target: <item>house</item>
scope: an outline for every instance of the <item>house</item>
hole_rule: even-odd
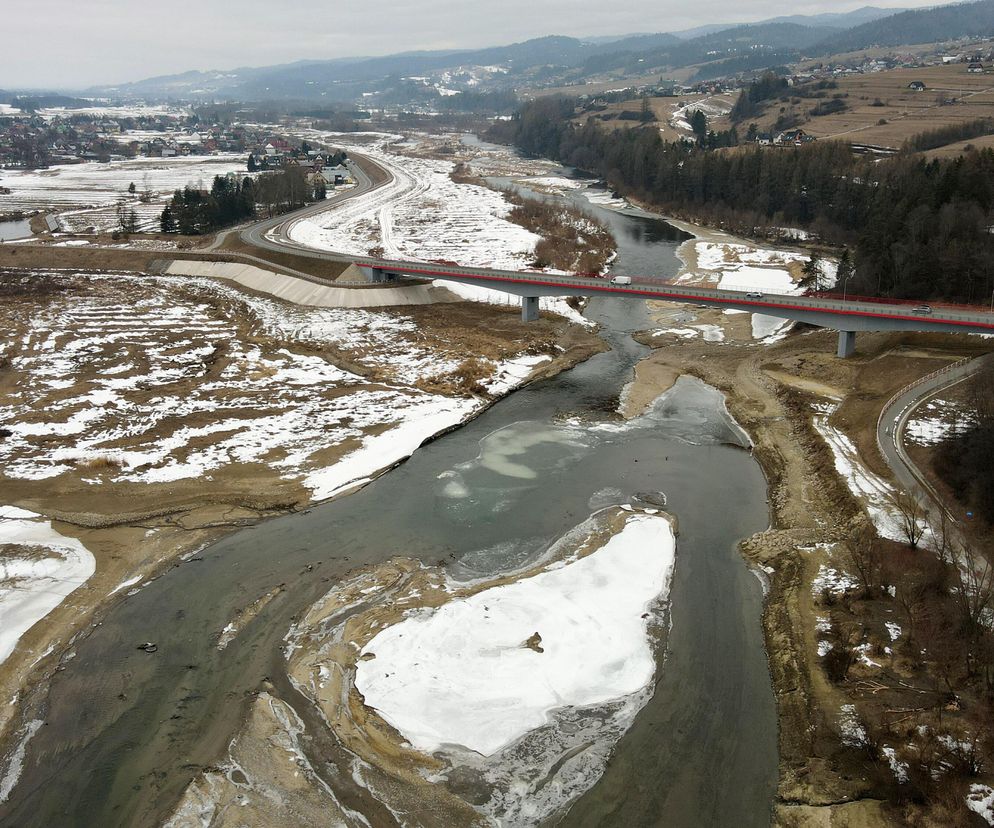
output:
[[[985,72],[983,64],[978,62],[968,64],[968,73],[981,73]]]
[[[909,89],[915,91],[925,91],[926,87],[925,83],[921,81],[912,81],[908,86]]]
[[[771,133],[762,132],[756,135],[756,143],[763,146],[768,146],[772,145],[774,141]]]
[[[775,143],[780,146],[799,145],[810,142],[815,140],[814,137],[807,134],[801,129],[792,129],[781,133],[775,138]]]
[[[327,167],[315,175],[321,175],[328,185],[333,187],[344,184],[351,183],[352,179],[348,168],[341,164],[333,167]]]

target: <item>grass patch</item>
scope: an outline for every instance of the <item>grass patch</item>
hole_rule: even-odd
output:
[[[596,275],[602,273],[616,250],[616,241],[606,225],[578,208],[553,202],[526,198],[509,191],[504,197],[514,205],[507,218],[543,238],[535,247],[534,267],[543,268],[548,267],[563,271]]]

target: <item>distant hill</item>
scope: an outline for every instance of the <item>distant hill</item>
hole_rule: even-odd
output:
[[[872,6],[865,6],[850,12],[840,13],[825,13],[810,15],[799,14],[765,19],[749,25],[759,25],[775,23],[790,23],[810,27],[829,27],[837,29],[847,29],[904,11],[902,8],[884,8]],[[688,40],[738,27],[744,24],[710,24],[671,33],[683,40]]]
[[[888,47],[948,40],[962,37],[994,35],[994,0],[982,0],[977,2],[949,5],[929,9],[907,11],[864,24],[827,38],[811,50],[812,56],[849,52],[876,46]]]
[[[88,95],[126,98],[248,101],[285,100],[319,102],[323,105],[403,105],[405,101],[430,104],[458,92],[504,95],[516,90],[582,83],[591,78],[644,76],[690,66],[700,66],[694,78],[705,79],[794,62],[798,58],[852,50],[874,45],[888,46],[948,39],[968,35],[994,34],[994,0],[890,14],[890,10],[869,5],[851,12],[784,16],[757,23],[732,26],[714,24],[674,33],[643,33],[585,38],[549,36],[484,49],[410,52],[379,57],[358,57],[306,61],[267,67],[246,67],[225,71],[195,71],[86,90]]]
[[[843,13],[826,13],[811,15],[794,15],[777,17],[763,22],[770,23],[782,22],[789,23],[795,23],[807,26],[827,26],[844,29],[848,29],[865,24],[906,11],[902,8],[885,8],[870,6],[865,6],[852,11]]]
[[[771,23],[739,26],[681,41],[675,45],[643,51],[604,54],[589,58],[582,66],[588,72],[600,72],[617,69],[635,72],[640,66],[646,70],[667,68],[671,69],[711,62],[740,59],[733,71],[762,68],[766,66],[796,59],[804,49],[840,31],[830,27],[810,27],[792,23]],[[764,60],[764,55],[771,55],[769,61]]]
[[[228,71],[189,72],[152,78],[111,87],[98,87],[87,91],[91,94],[178,98],[213,97],[249,100],[289,98],[306,99],[321,98],[324,102],[351,101],[382,79],[427,76],[434,72],[464,68],[470,73],[466,79],[473,87],[478,83],[480,73],[473,74],[473,67],[481,67],[494,74],[516,77],[535,66],[572,67],[581,65],[588,58],[610,53],[627,53],[658,49],[681,42],[675,36],[663,33],[634,35],[614,40],[592,43],[569,37],[549,36],[503,46],[474,50],[415,52],[379,57],[346,58],[327,61],[309,61],[259,68],[241,68]]]

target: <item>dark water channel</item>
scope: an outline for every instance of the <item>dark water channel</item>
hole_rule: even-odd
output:
[[[339,577],[356,567],[403,554],[473,572],[501,570],[532,558],[603,505],[627,502],[638,491],[663,491],[680,527],[667,654],[661,655],[655,694],[618,746],[602,779],[568,812],[565,825],[768,826],[776,775],[776,717],[760,629],[761,585],[734,550],[736,541],[766,526],[765,482],[758,466],[741,447],[716,394],[697,382],[682,383],[650,417],[624,428],[612,412],[635,362],[648,352],[628,335],[649,325],[642,302],[593,299],[587,314],[601,324],[612,349],[565,373],[512,394],[469,424],[419,450],[411,460],[355,494],[304,513],[268,520],[227,537],[119,603],[77,646],[35,714],[46,721],[28,745],[21,780],[0,810],[2,826],[129,826],[158,824],[198,769],[221,758],[255,690],[282,670],[281,641],[290,624]],[[673,228],[641,217],[621,235],[616,271],[672,275],[677,269]],[[505,448],[517,434],[534,438],[527,452],[514,458],[534,474],[517,478],[480,470],[478,460],[492,449],[498,431]],[[238,610],[283,582],[288,586],[223,652],[216,649],[217,635]],[[135,650],[144,640],[158,643],[154,655]],[[568,442],[556,437],[565,426],[581,436]]]

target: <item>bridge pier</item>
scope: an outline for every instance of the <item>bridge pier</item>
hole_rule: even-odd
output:
[[[522,296],[522,321],[527,322],[535,321],[539,319],[539,296]]]
[[[358,268],[366,277],[369,282],[374,283],[381,283],[391,281],[395,278],[394,274],[389,274],[381,268],[373,266],[359,265]]]
[[[856,331],[840,331],[838,333],[838,343],[837,356],[840,358],[847,358],[853,355],[855,351]]]

